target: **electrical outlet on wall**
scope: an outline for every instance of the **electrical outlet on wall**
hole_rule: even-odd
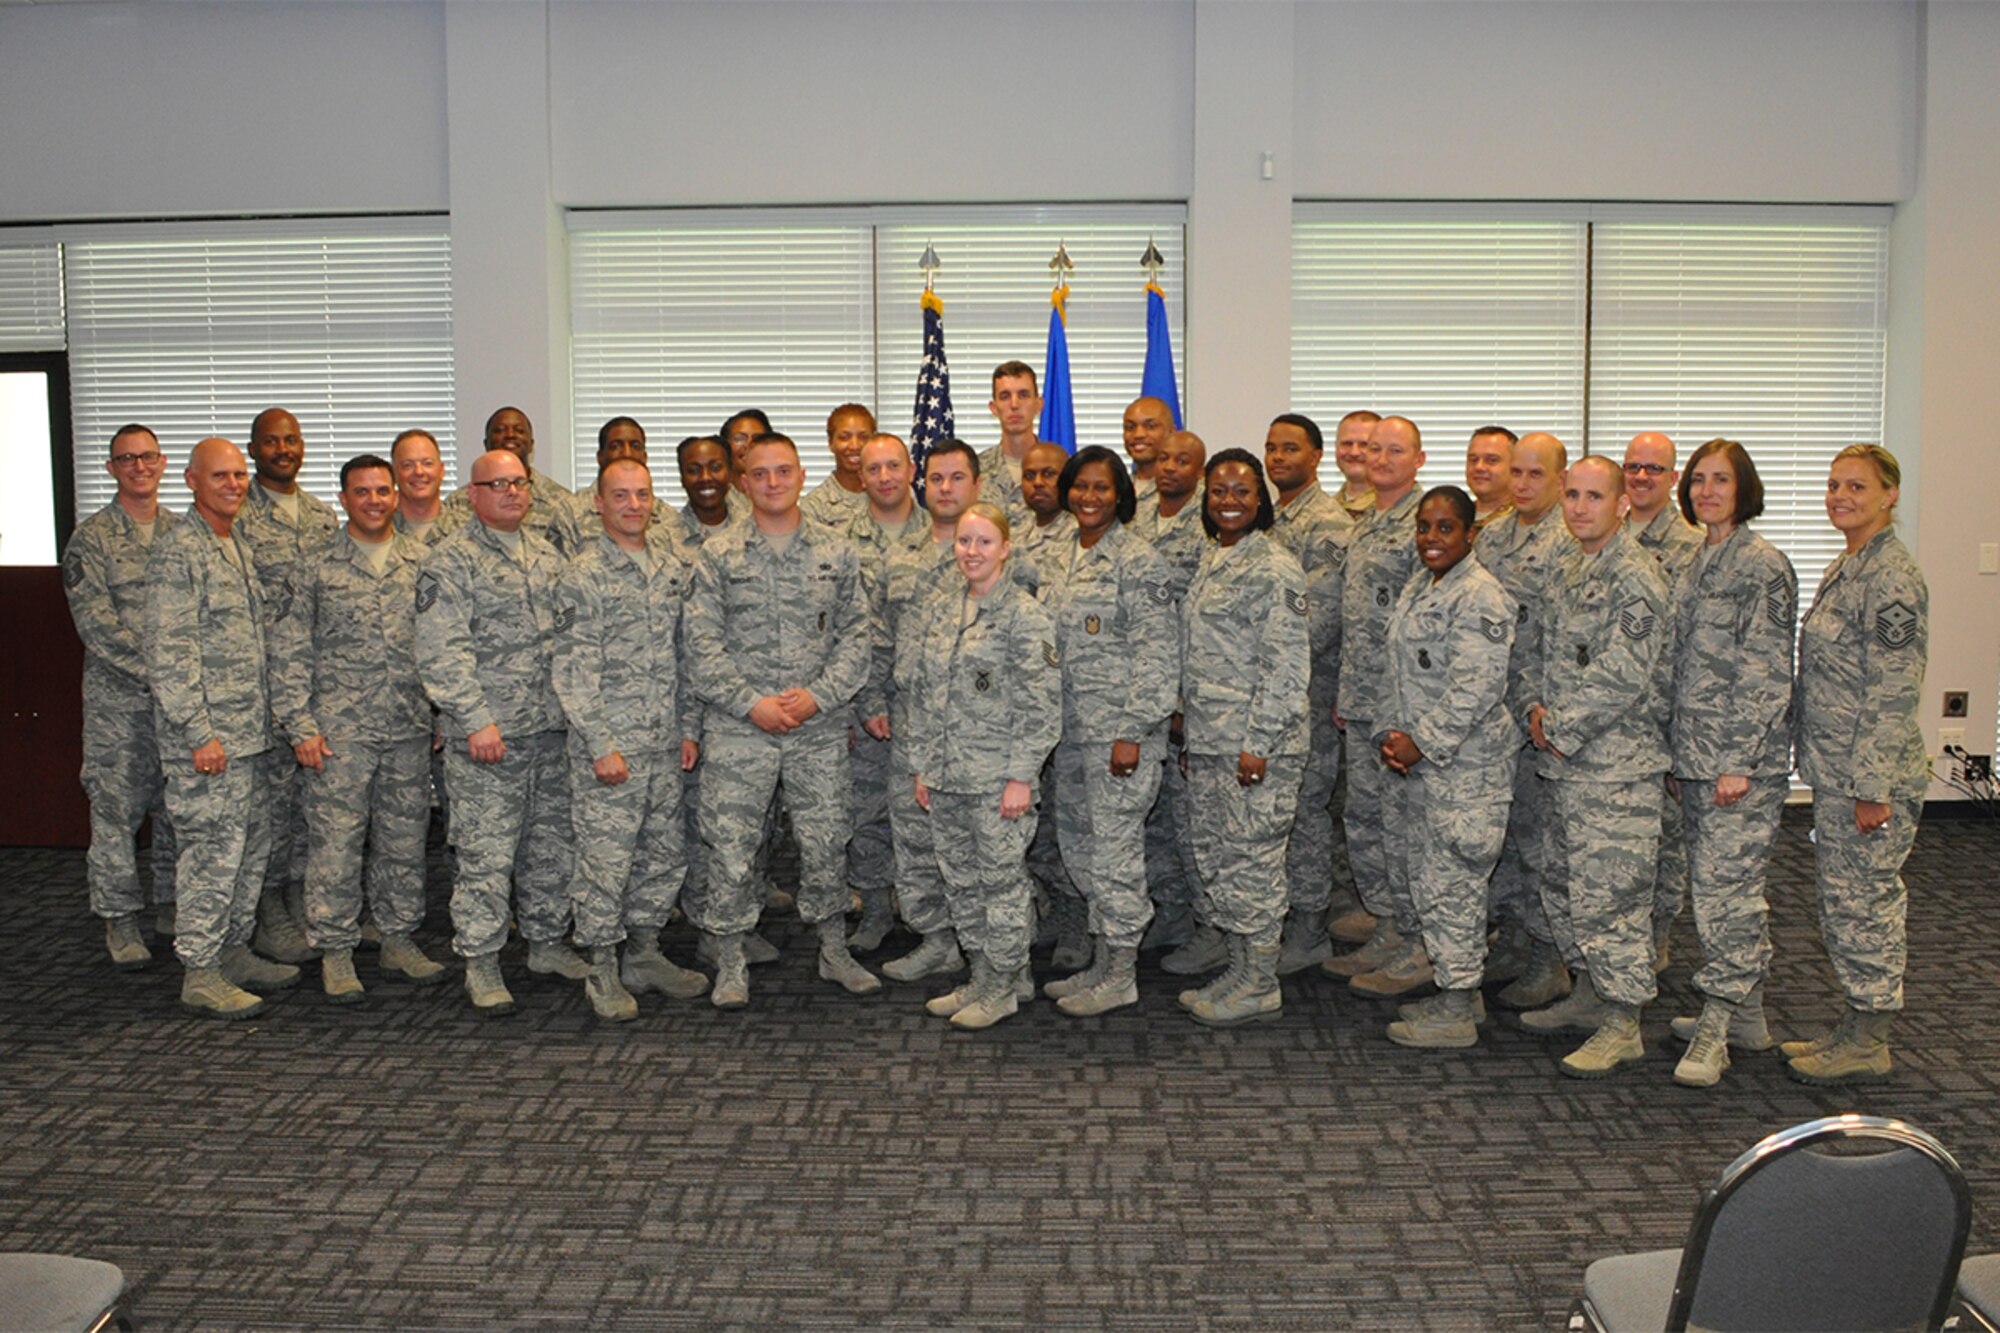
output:
[[[1965,742],[1966,734],[1966,729],[1962,727],[1945,727],[1940,729],[1938,735],[1940,752],[1946,752],[1955,748],[1962,750]]]

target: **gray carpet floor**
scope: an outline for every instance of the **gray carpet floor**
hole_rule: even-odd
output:
[[[1317,974],[1288,981],[1282,1019],[1226,1033],[1199,1029],[1173,1003],[1178,984],[1147,962],[1140,1006],[1095,1020],[1068,1020],[1044,1000],[984,1035],[958,1033],[921,1009],[932,983],[857,1001],[815,978],[809,934],[791,917],[775,923],[783,960],[753,971],[752,1006],[735,1014],[647,996],[639,1022],[599,1026],[576,984],[530,981],[515,944],[506,957],[522,1011],[503,1022],[475,1019],[456,984],[425,991],[384,981],[363,954],[364,1006],[324,1004],[315,971],[253,1023],[224,1026],[179,1010],[176,966],[114,974],[85,904],[81,853],[0,849],[0,1247],[88,1254],[123,1266],[144,1328],[1559,1328],[1593,1257],[1679,1244],[1701,1190],[1737,1152],[1767,1132],[1837,1110],[1906,1116],[1956,1152],[1974,1189],[1973,1249],[2000,1249],[2000,1023],[2000,824],[1935,820],[1922,830],[1911,864],[1911,964],[1893,1082],[1856,1090],[1813,1090],[1787,1080],[1778,1056],[1744,1056],[1712,1093],[1676,1088],[1667,1018],[1691,1010],[1692,921],[1683,916],[1642,1068],[1594,1085],[1555,1072],[1562,1050],[1500,1020],[1476,1050],[1407,1052],[1382,1037],[1391,1006],[1359,999]],[[1837,1015],[1836,990],[1817,937],[1803,811],[1788,812],[1772,882],[1777,949],[1769,1008],[1782,1035],[1812,1031]],[[444,953],[444,875],[434,860],[428,945]],[[691,937],[669,932],[669,951],[691,962]]]

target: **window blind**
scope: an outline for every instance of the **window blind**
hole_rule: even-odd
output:
[[[0,243],[0,352],[61,350],[66,346],[60,246],[53,242]]]
[[[247,447],[250,422],[265,407],[282,406],[299,417],[307,451],[300,484],[331,504],[341,463],[359,452],[387,455],[395,434],[414,426],[436,434],[448,476],[456,473],[449,239],[443,220],[396,218],[78,228],[66,241],[66,268],[78,513],[85,516],[110,501],[116,486],[101,464],[111,431],[127,421],[142,421],[157,431],[170,461],[161,496],[177,509],[188,501],[180,475],[193,442],[217,433]]]
[[[1331,441],[1338,419],[1357,408],[1408,416],[1423,430],[1427,458],[1420,484],[1464,483],[1464,453],[1472,431],[1486,424],[1553,432],[1579,451],[1584,410],[1586,302],[1586,231],[1584,221],[1529,208],[1303,204],[1294,207],[1292,409],[1314,417]],[[1330,489],[1341,481],[1330,455],[1321,476]]]

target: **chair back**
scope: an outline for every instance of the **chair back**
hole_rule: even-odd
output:
[[[1683,1252],[1666,1328],[1860,1331],[1941,1327],[1947,1315],[1970,1224],[1970,1193],[1957,1163],[1936,1139],[1900,1120],[1845,1114],[1809,1122],[1769,1136],[1739,1157],[1704,1197]],[[1881,1149],[1860,1155],[1824,1151],[1836,1142],[1871,1141]]]

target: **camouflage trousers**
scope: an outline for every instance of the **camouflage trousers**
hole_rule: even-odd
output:
[[[1052,751],[1042,767],[1037,784],[1036,798],[1039,810],[1051,812],[1050,817],[1039,820],[1028,849],[1027,864],[1031,878],[1051,895],[1060,894],[1076,897],[1082,896],[1063,860],[1058,843],[1057,825],[1052,813],[1056,800],[1054,755]]]
[[[1669,928],[1680,915],[1688,898],[1691,878],[1688,830],[1681,801],[1663,800],[1662,828],[1655,872],[1652,917],[1656,931]]]
[[[1144,861],[1149,892],[1156,910],[1163,913],[1187,906],[1200,914],[1192,854],[1186,835],[1186,780],[1179,768],[1180,747],[1168,744],[1161,764],[1159,790],[1146,819]]]
[[[1145,820],[1158,794],[1165,747],[1164,726],[1141,740],[1138,767],[1125,777],[1110,773],[1111,743],[1060,741],[1053,753],[1056,803],[1053,812],[1062,859],[1089,906],[1089,931],[1114,947],[1138,947],[1154,912],[1147,886],[1145,859]]]
[[[1000,815],[1000,792],[948,793],[933,790],[927,820],[952,924],[962,948],[981,953],[999,972],[1010,975],[1027,964],[1032,941],[1033,889],[1025,867],[1025,853],[1039,818],[1033,806],[1020,818],[1009,820]]]
[[[392,742],[335,741],[322,770],[302,769],[303,813],[307,831],[307,854],[304,881],[308,939],[318,949],[352,949],[359,943],[365,854],[366,900],[372,922],[385,934],[407,934],[421,924],[425,910],[425,841],[427,833],[430,748],[428,736]]]
[[[570,798],[563,731],[548,731],[505,739],[506,753],[497,764],[474,762],[463,739],[449,741],[446,751],[447,784],[451,793],[450,840],[457,857],[450,909],[454,928],[453,950],[463,958],[495,953],[506,944],[512,882],[512,914],[522,936],[534,944],[559,941],[570,926],[569,888],[572,872]]]
[[[629,775],[622,783],[607,785],[596,777],[591,756],[574,732],[569,742],[572,831],[576,869],[571,889],[575,943],[586,947],[616,944],[632,932],[659,931],[671,913],[685,878],[685,837],[679,747],[624,755]]]
[[[1412,880],[1419,831],[1414,824],[1409,806],[1413,798],[1411,781],[1380,762],[1379,753],[1374,742],[1364,742],[1371,752],[1381,785],[1379,796],[1374,798],[1379,813],[1382,860],[1388,883],[1389,916],[1400,933],[1407,937],[1421,937],[1424,923],[1417,909]]]
[[[1787,775],[1752,779],[1749,791],[1729,807],[1715,806],[1713,779],[1681,779],[1678,805],[1683,812],[1694,919],[1704,958],[1692,981],[1704,995],[1740,1003],[1765,976],[1772,955],[1765,890],[1766,871],[1789,786]]]
[[[1276,946],[1280,937],[1287,896],[1285,869],[1286,846],[1292,831],[1305,760],[1303,756],[1275,756],[1268,760],[1264,781],[1247,787],[1238,782],[1238,755],[1189,754],[1188,781],[1191,841],[1210,923],[1225,933],[1244,936],[1256,946]]]
[[[1404,838],[1411,891],[1439,989],[1471,989],[1481,984],[1486,953],[1487,889],[1507,828],[1515,756],[1511,752],[1499,762],[1441,767],[1429,762],[1419,763],[1406,779]]]
[[[1861,834],[1854,823],[1854,802],[1851,795],[1815,792],[1813,802],[1815,863],[1822,934],[1834,970],[1851,1009],[1867,1012],[1897,1011],[1903,1007],[1903,980],[1907,959],[1906,919],[1908,896],[1900,872],[1913,845],[1922,809],[1921,799],[1893,798],[1890,822],[1872,833]]]
[[[1644,1005],[1656,995],[1650,913],[1664,793],[1662,777],[1651,775],[1631,782],[1609,783],[1547,780],[1551,815],[1545,825],[1543,905],[1557,942],[1571,966],[1587,970],[1600,997],[1618,1004]]]
[[[1536,772],[1536,753],[1530,746],[1516,752],[1511,800],[1503,844],[1489,888],[1488,911],[1493,921],[1518,921],[1538,943],[1549,944],[1555,940],[1542,904],[1541,885],[1544,872],[1545,829],[1550,817],[1548,784]]]
[[[1406,879],[1391,870],[1388,830],[1399,826],[1397,813],[1390,801],[1401,794],[1401,784],[1391,785],[1396,775],[1382,763],[1376,747],[1368,741],[1374,729],[1367,720],[1347,719],[1344,771],[1348,782],[1344,822],[1349,861],[1357,893],[1364,909],[1379,918],[1388,918],[1413,931],[1417,926],[1414,910],[1409,901]]]
[[[143,692],[125,699],[103,698],[86,677],[83,713],[83,762],[80,777],[90,803],[90,841],[86,864],[91,910],[101,918],[138,914],[147,901],[138,876],[134,839],[147,815],[152,815],[151,879],[153,900],[159,904],[175,901],[175,830],[164,805],[165,781],[155,736],[150,695]]]
[[[247,756],[230,756],[222,774],[197,774],[190,753],[161,754],[167,809],[178,833],[176,952],[188,968],[216,967],[224,944],[247,943],[255,927],[256,907],[269,848],[268,823],[255,812],[254,797],[272,781],[269,770],[279,765],[296,766],[288,749]]]
[[[679,897],[680,909],[690,921],[699,921],[707,891],[708,863],[706,846],[701,837],[699,817],[702,774],[706,767],[706,748],[694,769],[682,772],[680,805],[683,828],[682,847],[686,869]]]
[[[856,889],[873,891],[891,888],[895,882],[895,860],[889,817],[892,742],[875,739],[856,721],[851,727],[849,758],[853,810],[851,836],[847,846],[847,882]]]
[[[697,926],[714,934],[742,933],[754,929],[764,904],[755,868],[775,795],[781,791],[799,844],[800,882],[797,904],[801,919],[809,924],[844,914],[848,905],[844,850],[850,831],[845,727],[809,727],[780,736],[769,735],[749,723],[710,717],[701,790],[700,826],[709,857],[709,880]]]
[[[891,775],[886,798],[890,821],[896,874],[896,903],[899,916],[910,930],[929,935],[952,925],[946,886],[940,873],[931,817],[914,800],[914,776],[904,760],[901,741],[893,742]]]
[[[269,855],[266,862],[262,887],[265,892],[282,892],[303,882],[308,844],[308,835],[304,817],[302,768],[294,762],[272,765],[257,799],[268,822]],[[282,740],[282,730],[274,725],[271,731],[281,738],[274,743],[277,750],[290,751]]]
[[[1323,912],[1332,905],[1336,851],[1345,853],[1344,829],[1337,837],[1333,798],[1341,771],[1342,735],[1330,720],[1322,723],[1316,718],[1312,730],[1312,755],[1305,767],[1287,854],[1288,908],[1299,912]]]

